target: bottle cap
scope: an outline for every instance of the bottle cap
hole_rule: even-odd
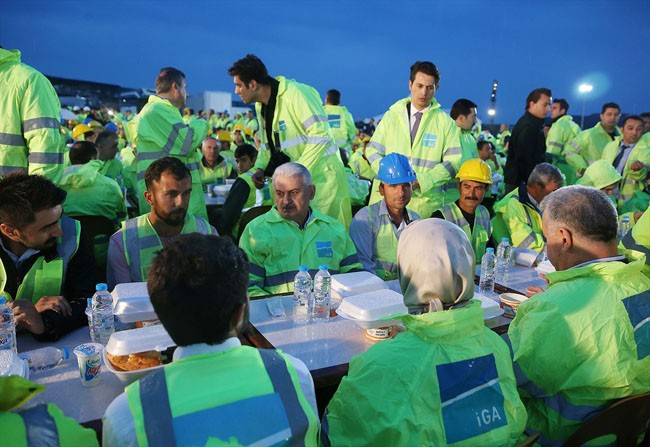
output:
[[[492,253],[494,252],[494,248],[490,247],[489,246],[486,250],[486,253]]]
[[[4,295],[0,295],[0,304],[5,304],[7,301],[6,297]]]
[[[63,357],[65,360],[69,359],[70,355],[70,353],[68,349],[64,347],[63,349],[62,347]]]
[[[508,242],[509,244],[509,238],[507,237],[502,237],[501,242]]]
[[[306,265],[303,265],[299,266],[299,271],[308,271],[308,267]]]
[[[105,283],[98,283],[96,286],[96,291],[102,291],[107,290],[107,284]]]
[[[320,266],[319,264],[319,269],[322,270],[328,270],[328,266],[325,264],[321,264]]]

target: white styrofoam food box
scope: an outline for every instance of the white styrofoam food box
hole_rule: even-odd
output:
[[[116,285],[111,294],[113,299],[113,312],[119,322],[126,323],[132,323],[140,321],[153,320],[158,318],[154,310],[149,297],[146,282],[136,282],[134,283],[125,283]]]
[[[496,301],[487,296],[481,294],[476,291],[473,298],[479,300],[481,303],[481,307],[483,311],[484,315],[484,320],[487,320],[498,317],[504,313],[503,309],[500,306],[499,302]]]
[[[162,325],[154,325],[145,327],[123,331],[113,333],[103,351],[104,363],[108,370],[115,374],[122,383],[130,383],[144,376],[150,372],[162,367],[162,365],[133,371],[119,371],[114,369],[106,356],[107,352],[113,355],[120,356],[154,350],[161,352],[176,345]]]
[[[332,298],[341,299],[351,296],[386,288],[385,282],[380,278],[370,272],[362,271],[349,273],[332,275],[332,281],[331,286]]]
[[[372,322],[397,314],[405,314],[409,312],[403,302],[403,296],[400,294],[391,290],[383,289],[347,297],[342,302],[337,312],[342,316],[361,321]]]

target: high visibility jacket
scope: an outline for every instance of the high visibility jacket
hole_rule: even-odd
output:
[[[630,166],[636,161],[640,161],[646,165],[650,165],[650,145],[648,140],[639,140],[631,150],[622,173],[623,178],[620,187],[620,197],[618,203],[621,208],[625,202],[631,199],[637,191],[641,191],[645,188],[648,169],[644,167],[637,171],[631,171]],[[613,163],[618,153],[622,137],[618,137],[605,146],[602,155],[602,159],[606,160],[610,163]]]
[[[102,162],[98,160],[92,160],[84,165],[73,165],[65,169],[59,186],[68,193],[63,204],[64,214],[69,215],[102,216],[116,223],[126,218],[126,206],[121,188],[116,181],[101,174]]]
[[[526,186],[523,185],[512,191],[494,205],[495,216],[492,218],[493,238],[494,242],[500,242],[502,237],[508,237],[515,248],[525,248],[541,252],[545,245],[545,241],[542,231],[542,219],[538,209],[528,200]]]
[[[488,210],[482,205],[478,205],[475,211],[475,221],[472,229],[456,203],[452,203],[444,206],[441,211],[446,221],[451,222],[460,227],[464,231],[471,243],[474,250],[477,263],[480,263],[486,249],[486,245],[490,238],[492,233],[490,217]]]
[[[148,219],[148,213],[129,220],[123,223],[122,240],[123,240],[125,257],[128,264],[132,282],[139,282],[147,280],[149,267],[155,255],[163,246],[158,235]],[[191,215],[187,212],[181,234],[199,233],[205,235],[213,234],[210,226],[207,221],[200,217]]]
[[[459,135],[461,150],[461,159],[459,166],[463,164],[465,161],[476,158],[479,158],[478,154],[476,137],[469,131],[465,131],[459,128]],[[449,204],[453,203],[461,197],[458,188],[458,183],[457,179],[453,178],[445,184],[444,189],[445,193],[444,198],[444,203]]]
[[[133,418],[139,446],[178,445],[316,445],[318,420],[302,392],[296,373],[291,363],[281,352],[274,350],[260,350],[246,346],[240,346],[215,354],[201,354],[178,360],[126,387],[126,393]]]
[[[631,230],[625,235],[621,241],[621,243],[625,249],[637,251],[645,255],[645,265],[642,271],[650,279],[650,209],[647,209],[642,215]]]
[[[315,197],[311,202],[312,207],[340,221],[347,227],[351,220],[351,208],[344,168],[330,129],[325,112],[322,107],[318,93],[313,87],[278,76],[279,84],[272,128],[275,148],[289,157],[290,161],[300,163],[310,171],[316,191]],[[265,169],[270,158],[270,153],[267,140],[266,124],[261,115],[261,103],[256,103],[256,110],[261,132],[259,133],[261,144],[254,169]]]
[[[59,99],[49,80],[35,69],[20,62],[20,51],[0,49],[0,77],[1,81],[0,110],[0,177],[4,176],[15,169],[44,176],[56,183],[60,180],[63,169],[63,151],[65,140],[59,131],[59,121],[61,112]]]
[[[200,176],[202,185],[217,183],[225,184],[225,180],[230,176],[231,172],[231,168],[224,158],[220,163],[213,167],[206,166],[205,161],[202,159],[199,164],[200,170]]]
[[[375,175],[370,166],[370,164],[366,158],[364,157],[361,148],[351,154],[349,159],[348,164],[354,173],[360,177],[362,177],[371,180],[373,179]]]
[[[622,204],[620,211],[621,213],[636,212],[638,211],[643,212],[649,207],[650,203],[650,188],[646,187],[644,190],[635,192],[632,198]]]
[[[572,116],[568,115],[564,115],[554,122],[549,130],[546,140],[546,151],[547,157],[550,157],[552,162],[565,176],[565,185],[571,185],[575,183],[576,179],[576,169],[567,163],[563,154],[564,149],[568,142],[574,139],[580,131],[580,126],[574,122]]]
[[[258,131],[259,127],[259,125],[256,119],[254,118],[249,119],[251,120],[246,120],[245,125],[245,127],[251,129],[253,132],[254,133]]]
[[[188,213],[207,218],[207,213],[199,171],[200,153],[195,150],[206,136],[208,128],[207,120],[195,119],[188,125],[184,124],[179,111],[168,100],[154,95],[150,95],[147,103],[135,119],[132,138],[137,149],[137,184],[140,212],[144,214],[150,212],[150,207],[146,201],[142,199],[145,190],[144,173],[148,166],[156,160],[166,156],[173,156],[185,163],[191,173],[192,181],[192,189]]]
[[[300,265],[307,265],[312,275],[316,273],[320,264],[326,264],[331,274],[349,272],[353,270],[362,270],[354,245],[344,225],[335,219],[312,208],[310,218],[303,231],[292,221],[285,220],[274,206],[271,210],[250,222],[243,231],[239,245],[248,256],[250,276],[249,296],[257,296],[293,292],[293,281]]]
[[[104,161],[101,170],[101,174],[113,180],[117,180],[118,176],[122,175],[123,166],[121,161],[115,158],[108,160]]]
[[[417,177],[420,189],[414,189],[409,207],[422,216],[429,216],[444,204],[445,184],[454,179],[461,160],[461,151],[458,126],[441,108],[439,103],[433,98],[431,106],[422,116],[414,142],[411,145],[409,117],[407,107],[411,98],[404,98],[392,105],[384,115],[366,149],[366,155],[374,172],[378,172],[380,159],[393,152],[400,153],[408,157]],[[370,204],[380,201],[382,197],[379,193],[379,181],[375,179],[372,189]]]
[[[397,247],[399,239],[394,225],[386,208],[381,206],[383,201],[366,207],[368,214],[368,220],[372,234],[372,254],[375,265],[375,274],[386,281],[397,279],[399,274],[397,262]],[[406,211],[409,219],[409,223],[420,219],[419,215],[413,211],[407,208]]]
[[[348,375],[342,380],[324,415],[321,431],[322,445],[343,446],[372,445],[413,446],[425,445],[434,446],[514,446],[526,426],[526,412],[517,392],[511,358],[506,345],[497,334],[484,326],[483,316],[479,302],[474,301],[459,309],[401,317],[407,330],[396,337],[377,344],[351,359]]]
[[[600,121],[594,127],[582,131],[565,146],[563,152],[567,162],[577,171],[585,169],[593,162],[602,158],[602,154],[605,146],[612,141],[612,137],[608,134],[602,126]],[[620,130],[617,126],[615,130],[616,135],[620,135]]]
[[[351,172],[350,168],[345,168],[348,186],[348,189],[352,206],[362,206],[366,204],[368,197],[371,183],[367,180],[361,179]]]
[[[592,417],[618,399],[650,391],[650,279],[642,275],[643,257],[634,252],[628,252],[628,262],[601,262],[547,274],[548,290],[521,304],[508,332],[513,352],[518,386],[528,413],[528,429],[541,433],[540,445],[560,445],[587,419]]]
[[[19,300],[24,299],[35,303],[45,296],[61,296],[64,289],[68,263],[78,250],[81,227],[78,221],[62,216],[59,222],[63,233],[57,240],[56,248],[58,256],[47,262],[43,256],[39,256],[30,269],[24,276],[14,299]],[[7,279],[4,265],[0,261],[0,291],[4,291]]]
[[[509,130],[505,130],[507,131],[502,132],[497,135],[497,140],[496,149],[501,151],[505,151],[505,138],[511,136],[511,132]]]
[[[0,384],[0,394],[2,398],[0,404],[0,433],[2,433],[2,445],[17,447],[46,446],[92,447],[99,445],[94,431],[88,428],[84,428],[71,418],[66,417],[60,409],[54,404],[42,404],[19,411],[9,411],[41,392],[45,387],[17,376],[2,377]]]
[[[345,150],[348,155],[350,155],[352,142],[353,142],[356,135],[356,128],[353,117],[345,106],[325,104],[323,107],[327,115],[327,119],[329,124],[337,146]]]
[[[120,152],[123,167],[122,172],[123,183],[130,195],[136,195],[137,173],[137,165],[136,156],[131,146],[127,146],[122,150]],[[138,196],[138,200],[144,200],[144,198],[140,199]]]

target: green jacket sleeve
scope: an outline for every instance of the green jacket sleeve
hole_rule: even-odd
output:
[[[346,109],[345,111],[345,115],[346,125],[348,136],[348,141],[351,145],[354,140],[356,136],[356,128],[353,117],[350,112]]]
[[[589,166],[582,154],[583,149],[586,144],[588,144],[588,137],[585,132],[581,132],[564,147],[563,154],[565,157],[568,164],[578,171],[585,169]]]
[[[529,225],[525,207],[517,199],[513,197],[506,204],[503,214],[503,219],[510,232],[512,244],[517,248],[528,248],[540,252],[543,250],[545,244],[541,232],[537,232]]]
[[[259,246],[263,243],[264,238],[257,234],[255,238],[251,233],[251,229],[252,225],[248,224],[244,230],[239,242],[239,246],[247,255],[249,263],[249,283],[248,292],[250,297],[267,295],[270,294],[263,289],[266,274],[264,266],[264,256],[262,255],[263,247]]]

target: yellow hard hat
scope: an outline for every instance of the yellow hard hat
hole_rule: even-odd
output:
[[[80,136],[88,132],[92,132],[92,129],[87,125],[82,123],[75,126],[72,133],[74,140],[78,140]]]
[[[247,127],[244,128],[244,133],[249,136],[252,137],[253,135],[253,130]]]
[[[368,136],[367,136],[362,139],[362,143],[366,143],[370,141],[371,138]]]
[[[98,128],[103,129],[104,127],[102,124],[95,120],[88,122],[88,126],[92,129]]]
[[[462,164],[455,178],[461,181],[470,180],[487,184],[492,184],[491,174],[491,170],[488,164],[479,158],[468,160]]]
[[[232,140],[230,133],[226,130],[219,130],[216,134],[216,139],[220,141],[224,141],[231,142]]]
[[[233,132],[237,130],[243,131],[245,130],[245,126],[243,124],[239,123],[238,123],[234,125],[232,129]]]

